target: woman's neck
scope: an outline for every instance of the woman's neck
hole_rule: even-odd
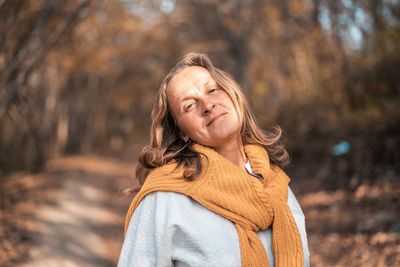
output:
[[[239,167],[243,169],[245,169],[245,165],[247,161],[247,158],[243,147],[242,140],[240,139],[229,144],[225,144],[223,147],[215,148],[216,151],[223,156]]]

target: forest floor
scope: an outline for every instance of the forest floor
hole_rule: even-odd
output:
[[[135,185],[132,179],[134,168],[135,153],[115,156],[85,155],[61,158],[50,161],[44,172],[37,174],[16,173],[3,179],[0,185],[0,266],[116,266],[123,239],[123,227],[125,215],[131,198],[118,193],[121,189]],[[292,182],[291,186],[305,212],[312,266],[400,266],[400,177],[383,177],[377,181],[362,184],[352,191],[342,189],[333,191],[328,190],[317,180],[319,176],[307,177],[291,172]]]
[[[50,161],[47,165],[46,171],[35,175],[20,173],[12,175],[3,181],[1,189],[0,238],[0,266],[58,266],[79,267],[94,266],[116,266],[123,239],[124,218],[132,197],[120,195],[120,190],[134,185],[132,178],[134,169],[133,160],[125,161],[120,157],[115,157],[92,155],[83,155],[62,158]]]

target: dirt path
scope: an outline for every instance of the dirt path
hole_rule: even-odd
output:
[[[77,156],[55,160],[50,162],[45,173],[30,178],[36,181],[41,180],[40,185],[36,188],[41,194],[32,194],[28,197],[29,201],[22,201],[18,205],[18,217],[23,218],[23,222],[17,222],[21,228],[28,229],[26,234],[28,241],[25,256],[9,257],[7,264],[11,266],[72,266],[115,266],[117,262],[122,243],[124,216],[129,203],[129,197],[125,197],[118,194],[119,189],[129,186],[132,181],[132,174],[134,167],[132,163],[119,161],[109,158],[103,158],[96,156]],[[24,248],[19,248],[18,254]]]

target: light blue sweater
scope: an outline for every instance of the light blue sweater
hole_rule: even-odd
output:
[[[241,265],[241,259],[239,239],[233,222],[209,210],[189,197],[178,193],[170,192],[155,192],[146,196],[141,202],[135,211],[131,219],[125,238],[119,258],[118,267],[147,266],[177,266],[182,267],[186,266],[197,267],[212,266],[218,267],[227,266],[232,267]],[[304,215],[293,193],[289,186],[288,195],[288,204],[299,230],[302,241],[305,267],[309,266],[309,254],[307,238],[305,227]],[[266,250],[270,266],[274,267],[274,261],[271,243],[272,232],[269,228],[257,233]],[[247,171],[252,174],[251,165],[246,164]]]

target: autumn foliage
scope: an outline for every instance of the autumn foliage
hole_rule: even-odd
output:
[[[40,171],[47,160],[64,155],[108,150],[122,151],[131,144],[147,142],[154,96],[163,77],[182,55],[191,51],[207,53],[217,66],[231,73],[242,87],[261,126],[266,129],[277,123],[283,128],[293,163],[287,170],[303,179],[315,177],[319,187],[328,190],[343,190],[345,196],[377,183],[399,185],[400,155],[400,2],[396,0],[344,0],[340,1],[318,0],[251,0],[247,1],[225,0],[102,0],[98,1],[84,0],[61,1],[55,0],[24,1],[0,0],[0,176],[19,170]],[[398,196],[387,201],[399,204]],[[398,206],[391,210],[400,213]]]

